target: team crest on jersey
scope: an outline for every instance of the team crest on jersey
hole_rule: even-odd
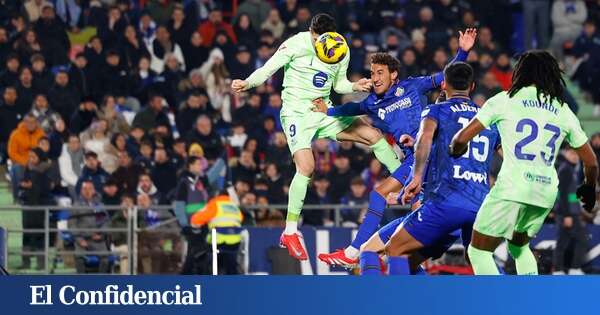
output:
[[[404,88],[402,87],[397,87],[397,88],[394,94],[395,94],[395,96],[399,97],[403,95],[404,93]]]
[[[320,88],[324,87],[326,82],[328,79],[328,75],[325,73],[321,71],[318,71],[313,77],[313,85],[318,88]]]

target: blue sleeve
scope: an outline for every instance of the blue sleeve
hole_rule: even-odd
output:
[[[441,106],[434,104],[430,104],[422,111],[421,116],[421,120],[423,120],[427,118],[434,120],[437,122],[439,121],[440,110],[439,110]]]
[[[366,114],[365,108],[363,102],[354,102],[348,103],[338,106],[328,108],[327,113],[328,116],[356,116]]]
[[[432,89],[439,87],[444,78],[443,72],[438,72],[430,76],[422,77],[425,78],[429,78],[429,80],[425,80],[425,81],[429,81],[430,86],[424,86],[420,87],[420,91],[423,91],[420,93],[425,93]],[[458,52],[457,53],[454,57],[449,63],[450,64],[459,61],[463,62],[466,61],[468,56],[469,52],[463,50],[459,48]]]

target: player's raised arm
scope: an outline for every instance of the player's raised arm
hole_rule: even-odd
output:
[[[466,62],[469,52],[472,48],[474,46],[477,35],[477,28],[469,28],[464,31],[466,32],[459,31],[459,47],[458,51],[454,57],[449,63],[450,64],[459,61]],[[427,77],[423,77],[428,79],[423,87],[424,91],[439,87],[444,78],[443,72],[439,72]]]
[[[437,116],[437,109],[434,105],[424,110],[422,114],[423,119],[421,122],[415,145],[413,177],[410,183],[405,187],[402,199],[403,204],[409,203],[414,197],[418,195],[421,190],[422,184],[422,179],[431,150],[434,135],[438,125]]]
[[[320,98],[312,101],[314,107],[311,109],[315,112],[320,112],[325,114],[328,116],[338,117],[341,116],[357,116],[366,114],[364,107],[362,102],[352,102],[341,105],[327,108],[327,104]]]
[[[247,79],[243,80],[237,79],[232,81],[231,87],[234,93],[238,93],[255,87],[260,85],[268,79],[279,69],[291,61],[294,56],[294,51],[292,47],[294,38],[294,36],[284,42],[270,59],[261,67],[255,70]]]

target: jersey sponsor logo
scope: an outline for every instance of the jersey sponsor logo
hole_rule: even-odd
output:
[[[454,112],[478,112],[479,110],[479,108],[474,106],[471,106],[467,103],[463,103],[459,104],[453,105],[449,108]]]
[[[403,95],[405,91],[403,87],[397,87],[397,88],[394,94],[395,96],[399,97]]]
[[[558,108],[554,107],[552,104],[544,103],[539,102],[541,101],[535,100],[522,100],[522,105],[526,108],[540,108],[548,111],[554,113],[552,114],[558,115]]]
[[[487,174],[485,173],[479,173],[468,171],[462,171],[461,173],[461,166],[457,165],[454,165],[454,169],[453,178],[457,179],[461,179],[469,181],[472,181],[476,183],[483,183],[487,184]]]
[[[319,71],[321,72],[317,72],[313,77],[313,85],[318,88],[320,88],[324,87],[327,80],[328,80],[328,76],[326,73]]]
[[[384,120],[386,115],[394,111],[408,108],[408,107],[412,106],[412,102],[410,98],[407,97],[393,103],[392,104],[378,110],[378,117],[382,120]]]
[[[545,185],[547,185],[551,184],[551,178],[547,176],[534,174],[530,172],[525,172],[524,175],[525,180],[529,182],[537,183]]]

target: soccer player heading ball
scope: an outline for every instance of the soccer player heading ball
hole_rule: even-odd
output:
[[[331,107],[329,98],[332,87],[337,93],[346,94],[357,91],[364,92],[370,91],[372,84],[370,80],[364,78],[354,82],[349,82],[346,74],[350,57],[349,52],[336,64],[324,63],[318,58],[315,49],[315,43],[321,34],[337,31],[333,17],[326,14],[318,14],[313,17],[309,32],[301,32],[286,40],[264,66],[256,70],[245,80],[232,80],[232,90],[237,93],[250,89],[262,84],[280,68],[284,66],[284,76],[282,96],[283,106],[281,113],[281,121],[296,167],[296,171],[289,189],[286,228],[280,239],[281,245],[287,248],[290,255],[297,259],[304,260],[308,257],[297,230],[297,224],[303,204],[310,178],[313,172],[315,163],[310,144],[314,138],[329,138],[334,140],[359,142],[370,146],[378,160],[392,172],[400,166],[400,161],[380,132],[359,119],[352,117],[330,117],[322,113],[312,111],[312,101],[321,98]]]
[[[595,204],[595,186],[598,174],[598,167],[596,157],[579,122],[564,100],[565,83],[556,60],[546,51],[529,51],[521,55],[515,68],[510,89],[489,99],[470,123],[455,135],[450,146],[450,153],[454,156],[461,156],[468,148],[468,142],[485,129],[495,124],[500,133],[504,159],[497,181],[485,199],[475,219],[472,238],[468,253],[475,274],[499,274],[493,258],[493,252],[502,241],[507,240],[509,253],[514,258],[518,274],[538,274],[537,263],[528,242],[539,230],[555,202],[558,191],[558,179],[554,164],[558,151],[564,139],[576,150],[584,165],[585,182],[576,191],[586,210],[591,210]]]

